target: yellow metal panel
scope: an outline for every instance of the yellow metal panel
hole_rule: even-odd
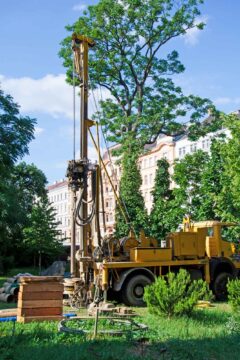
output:
[[[203,259],[180,260],[160,261],[144,262],[124,261],[120,262],[110,262],[104,261],[103,264],[103,269],[108,268],[108,269],[112,268],[114,269],[133,268],[155,266],[182,266],[197,265],[201,265],[205,264],[209,262],[209,260],[206,256],[204,259]]]
[[[140,247],[142,248],[134,248],[130,250],[130,259],[131,261],[142,262],[148,262],[170,260],[172,259],[172,249],[164,248],[144,248]]]
[[[104,267],[103,266],[102,277],[102,288],[105,289],[108,287],[108,268]]]

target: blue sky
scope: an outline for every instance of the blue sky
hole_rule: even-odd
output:
[[[64,177],[66,169],[66,161],[72,158],[72,90],[64,81],[65,71],[57,54],[60,48],[59,42],[66,36],[65,25],[74,23],[81,14],[84,7],[98,1],[58,0],[0,0],[1,9],[0,16],[0,81],[2,89],[6,92],[11,94],[21,106],[21,112],[37,119],[36,138],[30,145],[30,155],[23,159],[29,163],[33,162],[44,171],[50,183]],[[240,47],[239,39],[240,31],[239,19],[240,9],[240,2],[236,0],[206,0],[202,9],[202,18],[207,25],[204,31],[192,31],[184,37],[175,40],[168,46],[169,50],[177,49],[187,70],[176,79],[186,92],[210,98],[221,110],[228,112],[240,109],[240,73],[239,69]]]

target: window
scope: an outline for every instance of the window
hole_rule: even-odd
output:
[[[197,148],[197,147],[196,143],[194,143],[190,145],[190,151],[191,153],[196,152]]]
[[[206,148],[205,147],[205,140],[203,140],[202,143],[202,149]]]
[[[144,159],[144,168],[147,168],[147,159]]]
[[[153,166],[152,165],[152,157],[150,157],[149,160],[149,167]]]
[[[182,155],[182,148],[179,148],[179,157],[183,156]]]
[[[150,174],[149,177],[149,183],[151,186],[152,182],[152,174]]]
[[[146,174],[144,177],[144,184],[147,185],[148,183],[148,176]]]
[[[185,147],[183,147],[182,150],[182,154],[185,155],[186,151]]]
[[[162,157],[167,159],[168,155],[167,157],[167,152],[163,152],[162,156],[164,156]]]
[[[106,187],[106,193],[108,193],[108,187]]]
[[[107,200],[106,204],[106,208],[110,207],[109,206],[109,202]]]
[[[210,144],[210,139],[207,139],[206,142],[206,147],[209,148]]]
[[[145,202],[147,202],[148,198],[148,193],[146,191],[144,196]]]

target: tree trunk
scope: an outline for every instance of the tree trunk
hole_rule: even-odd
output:
[[[38,258],[39,262],[38,260],[39,270],[39,275],[41,275],[41,271],[42,261],[42,253],[43,252],[39,251],[39,260]]]

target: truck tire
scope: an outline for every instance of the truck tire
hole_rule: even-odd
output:
[[[140,307],[141,306],[145,306],[145,304],[143,299],[144,291],[144,287],[147,285],[151,284],[152,282],[147,276],[140,274],[139,274],[130,278],[126,283],[123,289],[122,294],[122,298],[124,303],[129,306],[136,306]]]
[[[229,279],[231,280],[233,277],[233,275],[227,272],[223,272],[218,275],[217,276],[214,282],[213,286],[213,290],[215,294],[217,300],[222,301],[228,300],[227,299],[227,284]]]

